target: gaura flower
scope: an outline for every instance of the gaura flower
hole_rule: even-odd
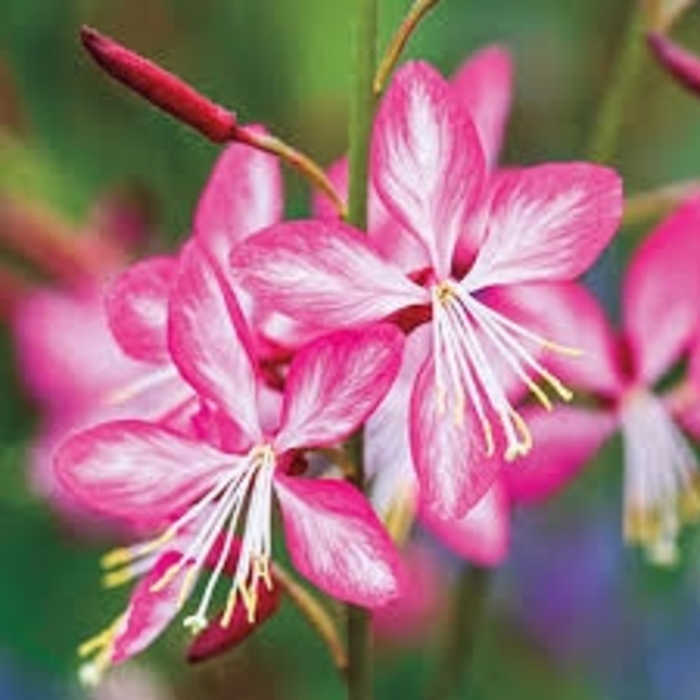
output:
[[[652,563],[669,564],[677,559],[677,538],[684,522],[700,517],[700,497],[696,456],[684,432],[700,437],[700,425],[697,420],[699,349],[697,343],[700,289],[696,260],[700,259],[700,197],[686,201],[648,236],[633,256],[623,282],[621,333],[613,332],[596,301],[580,289],[564,305],[550,304],[550,319],[574,339],[590,361],[559,368],[565,377],[596,401],[587,406],[567,406],[555,415],[532,416],[531,426],[538,439],[538,449],[516,469],[507,470],[508,487],[521,499],[534,501],[548,494],[560,480],[578,471],[616,429],[621,430],[624,448],[624,532],[626,541],[642,546]],[[686,376],[669,385],[669,373],[681,359],[690,357]]]
[[[70,439],[57,454],[56,468],[61,479],[76,496],[113,515],[164,528],[159,537],[107,556],[107,565],[123,567],[109,574],[112,582],[143,574],[125,613],[82,651],[97,654],[87,670],[87,678],[99,676],[106,667],[138,653],[164,628],[188,598],[214,547],[219,553],[197,608],[185,620],[185,625],[198,632],[207,626],[211,598],[235,546],[239,551],[228,594],[228,602],[220,624],[227,626],[240,605],[254,621],[261,587],[271,588],[272,530],[273,501],[278,501],[292,563],[300,572],[336,599],[374,607],[396,596],[399,588],[399,557],[368,502],[349,483],[297,476],[302,451],[338,443],[355,430],[376,406],[391,385],[400,364],[402,334],[391,325],[380,324],[361,331],[338,332],[315,341],[298,352],[290,366],[276,424],[269,423],[261,405],[268,390],[255,363],[249,333],[232,292],[207,255],[194,241],[181,254],[177,281],[170,297],[168,343],[173,362],[202,402],[205,415],[192,433],[181,433],[159,424],[135,420],[118,421],[95,427]]]
[[[114,399],[124,386],[138,383],[150,368],[124,355],[116,344],[110,332],[103,304],[104,289],[111,277],[126,264],[137,245],[142,244],[149,233],[148,219],[141,203],[127,192],[118,192],[99,199],[84,223],[72,230],[54,214],[20,202],[0,204],[6,236],[13,239],[27,233],[22,254],[41,265],[45,257],[53,280],[30,288],[14,302],[10,323],[20,376],[40,412],[40,425],[30,446],[29,458],[32,486],[75,525],[84,525],[89,515],[57,484],[52,467],[52,453],[57,444],[71,432],[122,415],[124,411],[141,411],[144,416],[158,413],[172,396],[150,395],[127,405]]]
[[[273,227],[245,241],[231,252],[234,275],[256,298],[295,318],[346,329],[389,317],[408,330],[427,322],[431,333],[427,351],[413,384],[410,413],[411,448],[423,498],[447,518],[460,518],[489,489],[498,471],[497,460],[481,459],[500,452],[509,460],[528,453],[532,442],[529,428],[504,391],[503,374],[515,376],[548,408],[552,403],[545,388],[567,400],[571,392],[539,362],[541,351],[568,351],[519,322],[511,300],[503,308],[501,295],[506,288],[526,283],[567,282],[585,271],[614,234],[622,211],[620,178],[611,169],[583,163],[550,164],[504,172],[488,177],[480,135],[450,85],[426,63],[409,63],[397,73],[379,109],[374,129],[371,170],[374,184],[385,208],[400,226],[399,235],[411,236],[422,252],[422,264],[406,269],[379,255],[371,238],[349,226],[329,220],[292,222]]]

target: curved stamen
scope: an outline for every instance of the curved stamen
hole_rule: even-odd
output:
[[[540,378],[559,398],[569,401],[573,393],[536,359],[524,343],[566,354],[577,354],[576,350],[547,340],[484,305],[458,284],[450,281],[444,281],[433,288],[433,334],[438,410],[443,413],[450,407],[458,424],[463,420],[466,394],[481,425],[485,443],[485,452],[489,457],[494,451],[494,438],[489,412],[496,414],[505,442],[505,459],[510,460],[528,453],[533,443],[527,424],[511,402],[501,380],[494,368],[493,357],[497,357],[529,390],[534,397],[547,409],[551,409],[551,401],[545,389],[534,377]]]

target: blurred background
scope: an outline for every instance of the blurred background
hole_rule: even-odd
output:
[[[326,164],[345,152],[350,56],[350,3],[310,0],[3,0],[0,4],[0,198],[19,198],[33,214],[79,235],[102,202],[124,195],[148,233],[137,245],[163,251],[188,232],[192,211],[218,149],[115,86],[87,59],[77,38],[80,24],[90,24],[184,76],[247,122],[260,122]],[[652,571],[637,552],[623,549],[620,541],[621,449],[614,440],[564,495],[536,511],[517,513],[512,558],[497,575],[473,663],[471,698],[586,700],[691,700],[700,697],[700,529],[683,538],[681,565],[670,570]],[[76,679],[78,643],[98,630],[123,606],[124,593],[100,590],[98,558],[116,539],[56,513],[41,496],[41,480],[27,468],[27,451],[39,421],[38,404],[22,383],[13,338],[16,286],[0,277],[0,308],[3,319],[0,370],[0,700],[84,698]],[[511,49],[516,67],[514,106],[507,135],[505,159],[508,164],[583,158],[621,34],[634,3],[629,0],[444,0],[413,38],[407,55],[424,57],[450,75],[473,50],[497,42]],[[344,693],[323,648],[289,604],[244,647],[198,667],[187,666],[180,657],[187,635],[177,624],[143,656],[114,675],[95,697],[134,700],[244,698],[341,698]],[[682,92],[647,59],[626,116],[616,164],[629,192],[700,175],[700,101]],[[423,698],[435,660],[428,633],[407,649],[393,640],[379,642],[377,698]],[[625,259],[642,230],[630,232],[595,279],[614,309],[614,296]],[[380,0],[382,46],[410,4],[407,0]],[[294,174],[287,173],[288,214],[308,212],[308,191]],[[700,11],[690,10],[676,32],[686,45],[700,47]],[[33,288],[48,283],[20,267]],[[0,231],[0,253],[11,235]]]

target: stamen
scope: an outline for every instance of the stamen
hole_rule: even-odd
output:
[[[661,565],[673,565],[678,559],[677,541],[682,525],[700,519],[700,480],[697,471],[697,461],[692,449],[661,400],[644,390],[634,390],[624,399],[620,407],[625,451],[625,480],[624,535],[627,542],[642,546],[651,562]]]
[[[81,659],[95,654],[94,658],[89,662],[82,664],[79,670],[79,678],[81,683],[86,686],[93,687],[97,685],[110,665],[113,649],[113,642],[118,633],[125,618],[125,613],[118,617],[106,628],[80,645],[77,653]]]
[[[497,415],[505,441],[505,458],[509,460],[526,454],[532,447],[532,436],[524,420],[511,403],[495,370],[492,359],[494,355],[525,385],[536,400],[547,410],[551,410],[552,402],[546,390],[534,377],[538,377],[561,399],[569,401],[574,395],[563,383],[541,364],[523,344],[523,340],[542,348],[570,355],[580,354],[578,350],[546,340],[489,308],[477,300],[458,284],[450,281],[444,281],[433,288],[433,340],[436,380],[436,398],[439,415],[451,410],[456,426],[463,422],[467,398],[480,424],[483,435],[486,455],[492,455],[495,449],[494,431],[489,413]],[[477,328],[484,334],[481,338],[477,332]]]

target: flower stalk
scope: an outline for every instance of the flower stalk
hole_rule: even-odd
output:
[[[630,17],[622,38],[615,64],[614,73],[607,87],[593,130],[587,153],[588,159],[601,163],[610,163],[615,156],[619,137],[624,121],[624,111],[633,93],[636,79],[639,74],[645,52],[645,43],[643,39],[646,25],[645,3],[640,0],[635,0],[632,4]]]
[[[433,689],[429,696],[431,700],[445,700],[451,697],[457,697],[458,691],[464,684],[475,646],[478,628],[488,595],[489,584],[492,577],[490,569],[474,565],[463,568],[455,585],[447,619],[440,664]]]
[[[440,0],[416,0],[394,35],[385,54],[380,63],[374,81],[374,93],[379,96],[383,91],[388,80],[397,63],[408,41],[420,22],[428,13],[432,9],[437,6]]]
[[[373,81],[376,68],[377,16],[377,0],[354,0],[354,72],[350,106],[349,131],[349,169],[347,222],[362,230],[366,230],[368,221],[369,153],[372,127],[376,105],[376,97],[373,90]],[[347,700],[370,700],[372,696],[372,660],[371,615],[366,609],[350,604],[347,608],[347,649],[348,657],[347,680]],[[350,452],[356,467],[353,483],[364,492],[364,471],[362,457],[362,436],[361,431],[351,440]]]

